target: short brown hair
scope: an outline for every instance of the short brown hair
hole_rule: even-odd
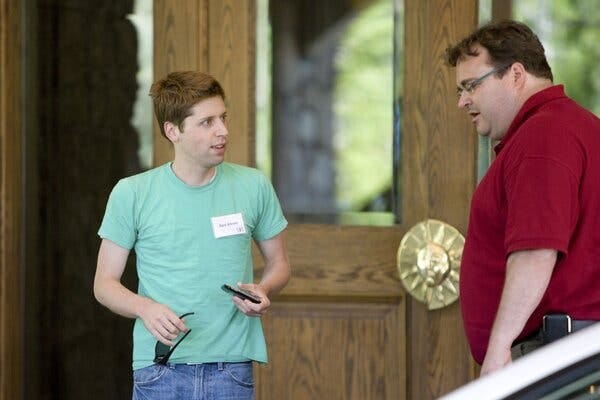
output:
[[[460,61],[469,56],[479,55],[475,48],[477,44],[485,48],[489,52],[491,64],[495,67],[507,66],[519,61],[524,67],[526,71],[538,77],[553,80],[552,72],[546,58],[544,48],[536,34],[525,24],[511,20],[506,20],[497,22],[492,22],[482,26],[463,39],[457,44],[446,49],[445,59],[448,64],[453,67]]]
[[[213,77],[203,72],[191,71],[180,71],[170,73],[164,78],[155,82],[151,87],[149,94],[153,99],[155,115],[157,119],[162,135],[166,137],[164,130],[164,123],[167,121],[177,125],[183,131],[183,122],[191,113],[191,108],[199,102],[205,99],[218,96],[225,100],[225,93],[219,82]]]

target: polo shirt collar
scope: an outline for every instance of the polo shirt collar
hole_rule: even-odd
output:
[[[512,122],[506,134],[494,148],[496,156],[514,135],[515,135],[519,128],[528,117],[540,106],[553,100],[566,97],[564,90],[564,86],[562,85],[555,85],[540,91],[531,96],[523,105]]]

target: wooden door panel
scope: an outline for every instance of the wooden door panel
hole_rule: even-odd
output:
[[[290,225],[285,232],[285,238],[289,255],[293,270],[293,277],[285,290],[285,296],[361,297],[378,299],[387,298],[397,298],[403,296],[403,289],[398,277],[396,265],[396,253],[404,232],[398,227],[367,227],[306,224],[307,225]],[[255,264],[261,274],[261,259],[255,256]]]
[[[399,227],[359,227],[305,224],[289,226],[285,234],[292,271],[292,279],[279,297],[275,298],[273,308],[263,320],[269,351],[269,365],[256,368],[257,399],[403,399],[406,392],[405,332],[406,328],[404,291],[398,277],[396,265],[396,252],[403,233]],[[256,275],[262,274],[262,261],[255,251]]]
[[[274,399],[325,399],[338,400],[402,399],[405,392],[405,354],[403,328],[405,324],[404,305],[402,301],[394,303],[365,303],[316,301],[312,302],[277,302],[263,321],[269,349],[269,364],[256,367],[257,398],[264,400]]]

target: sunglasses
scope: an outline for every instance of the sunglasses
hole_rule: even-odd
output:
[[[155,354],[154,363],[162,365],[166,365],[170,357],[179,344],[184,340],[191,331],[190,329],[171,347],[159,341],[156,342],[155,349]],[[178,317],[181,319],[187,316],[195,314],[193,312],[189,312],[182,315]]]

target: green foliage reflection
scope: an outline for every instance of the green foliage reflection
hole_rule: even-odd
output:
[[[600,116],[600,76],[597,72],[600,55],[600,3],[596,0],[523,0],[514,3],[514,17],[528,24],[537,33],[545,47],[548,58],[554,74],[554,83],[564,83],[567,94],[596,114]]]
[[[349,25],[340,46],[336,59],[337,76],[334,92],[336,170],[337,174],[336,191],[338,206],[341,211],[378,208],[371,206],[376,199],[390,190],[392,180],[393,88],[392,82],[393,52],[393,2],[389,0],[378,0],[362,11]]]

